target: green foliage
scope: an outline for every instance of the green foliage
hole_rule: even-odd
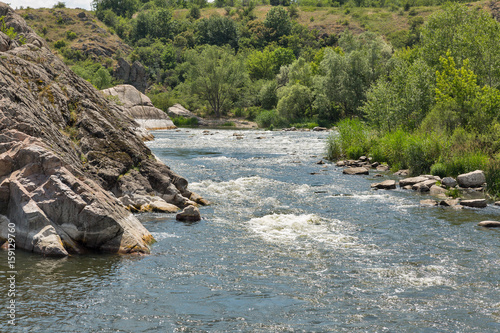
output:
[[[70,30],[69,29],[66,33],[66,38],[69,40],[73,40],[77,38],[77,37],[76,33]]]
[[[241,57],[235,56],[231,49],[214,46],[207,46],[199,52],[193,51],[188,54],[188,59],[190,66],[187,75],[187,81],[189,84],[192,92],[198,95],[209,104],[216,117],[221,116],[223,112],[230,109],[234,97],[240,93],[247,83],[247,77]]]
[[[57,2],[57,3],[53,5],[53,8],[58,9],[66,8],[66,6],[65,2]]]
[[[305,116],[312,116],[313,93],[311,89],[307,87],[300,84],[293,84],[293,85],[280,89],[279,96],[279,101],[277,105],[277,110],[280,116],[292,120],[301,118]]]
[[[59,49],[65,47],[67,45],[66,41],[62,40],[59,40],[54,43],[54,48]]]
[[[198,6],[194,5],[190,8],[189,13],[189,17],[193,18],[195,20],[199,19],[201,16],[200,8]]]
[[[5,22],[5,16],[1,16],[0,19],[0,31],[7,35],[10,38],[14,40],[17,38],[17,34],[14,30],[14,27],[11,27],[7,28]]]
[[[198,120],[196,117],[186,118],[181,116],[179,117],[172,118],[173,123],[178,127],[193,127],[198,126]]]
[[[239,39],[237,27],[235,21],[228,17],[215,15],[212,15],[210,18],[197,21],[196,30],[197,40],[199,44],[205,44],[221,46],[225,45],[229,45],[233,48],[237,49],[239,44]]]
[[[431,175],[439,176],[439,177],[443,178],[447,176],[448,176],[447,170],[446,166],[442,163],[438,162],[439,163],[435,163],[431,166],[430,171]]]
[[[269,110],[275,108],[278,102],[277,89],[277,85],[276,81],[273,80],[268,82],[264,84],[259,93],[259,98],[262,108]]]
[[[100,90],[108,88],[114,86],[116,82],[115,83],[113,79],[108,70],[98,63],[95,63],[90,60],[85,61],[71,67],[72,70],[78,75],[93,84],[96,88]]]
[[[292,23],[290,18],[286,10],[282,7],[272,7],[268,12],[264,21],[264,26],[269,29],[268,36],[268,40],[273,41],[277,41],[283,36],[290,35],[292,28]]]
[[[259,127],[264,128],[277,128],[286,127],[288,124],[287,120],[281,117],[280,116],[276,110],[272,110],[268,111],[263,111],[259,114],[257,116],[255,119]]]
[[[116,15],[129,18],[135,13],[136,13],[139,8],[141,4],[141,0],[92,0],[92,6],[95,10],[98,17],[100,16],[99,12],[109,9],[113,11]]]
[[[487,192],[496,199],[500,198],[500,161],[497,159],[493,159],[489,161],[489,162],[486,168],[485,172],[487,187]]]
[[[331,135],[327,142],[327,154],[334,159],[341,155],[352,159],[356,159],[368,152],[368,145],[367,132],[364,124],[358,119],[345,118],[336,124],[338,133],[338,136]]]
[[[334,132],[330,133],[327,139],[326,148],[326,157],[328,160],[332,160],[332,161],[340,159],[342,156],[342,150],[340,138],[338,134],[338,133]]]

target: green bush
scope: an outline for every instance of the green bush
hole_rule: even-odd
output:
[[[68,44],[63,40],[59,40],[54,43],[54,47],[57,49],[60,49],[66,46]]]
[[[272,124],[273,128],[277,128],[284,127],[288,125],[288,123],[285,118],[280,117],[280,116],[276,110],[273,110],[269,111],[263,111],[256,116],[255,120],[260,128],[267,128],[271,127]]]
[[[448,176],[445,164],[439,162],[433,164],[430,169],[430,173],[433,175],[438,176],[442,178]]]
[[[66,38],[69,40],[73,40],[77,38],[77,36],[75,32],[69,30],[69,31],[66,32]]]
[[[485,170],[488,165],[488,156],[481,152],[473,151],[468,152],[462,152],[459,154],[450,157],[442,163],[446,166],[447,175],[452,176],[456,176],[460,174],[467,173],[476,170]]]
[[[179,117],[173,118],[172,120],[175,125],[179,127],[196,126],[198,126],[198,120],[196,117],[186,118],[181,116]]]
[[[352,159],[356,159],[363,155],[365,155],[368,151],[369,146],[368,145],[367,132],[365,128],[363,123],[358,119],[352,119],[346,118],[337,123],[338,132],[339,132],[341,148],[343,153],[347,157]]]

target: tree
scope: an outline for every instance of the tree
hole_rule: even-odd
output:
[[[228,45],[237,50],[239,39],[237,27],[235,21],[228,17],[213,15],[207,19],[202,19],[198,21],[196,30],[198,42],[200,44],[207,44],[221,46]]]
[[[286,10],[282,7],[272,7],[268,12],[264,21],[264,26],[269,29],[268,35],[267,37],[269,41],[277,41],[283,36],[290,35],[292,28],[292,23],[290,18]]]
[[[280,116],[284,117],[291,120],[306,117],[312,116],[313,94],[312,90],[309,88],[300,84],[294,84],[280,90],[279,95],[280,98],[277,106],[277,110]]]
[[[232,103],[232,99],[244,88],[247,80],[247,76],[242,59],[234,55],[233,51],[226,47],[210,46],[206,46],[200,52],[192,51],[188,55],[188,59],[190,66],[187,75],[187,81],[190,86],[193,93],[197,94],[210,105],[216,117],[220,117],[225,107]]]
[[[131,18],[134,13],[138,10],[141,4],[140,0],[93,0],[92,5],[99,18],[99,12],[107,9],[111,9],[116,15],[124,17]]]
[[[458,66],[462,66],[465,59],[469,59],[469,65],[471,69],[478,77],[479,83],[497,87],[500,83],[500,24],[485,11],[476,8],[454,3],[447,3],[442,10],[432,15],[422,30],[421,44],[421,54],[424,60],[433,67],[440,67],[440,59],[448,50]]]

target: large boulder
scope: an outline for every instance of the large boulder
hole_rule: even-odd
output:
[[[460,187],[466,188],[473,187],[471,188],[480,187],[486,182],[486,179],[483,171],[479,170],[478,170],[464,174],[459,175],[456,180],[457,180],[457,182]]]
[[[0,246],[6,242],[9,222],[16,226],[16,248],[48,255],[60,256],[91,251],[122,253],[148,253],[153,238],[135,216],[117,199],[126,195],[132,198],[146,196],[162,198],[150,203],[157,209],[167,208],[163,202],[182,208],[192,204],[193,193],[187,189],[188,182],[155,158],[134,131],[139,125],[128,116],[125,108],[108,100],[90,84],[73,73],[47,46],[46,42],[34,33],[16,13],[4,3],[0,3],[0,16],[4,16],[7,28],[12,27],[18,35],[16,41],[7,37],[8,50],[0,51],[0,169]]]
[[[399,181],[400,187],[402,188],[406,186],[412,186],[416,184],[424,182],[432,179],[435,183],[436,180],[431,176],[426,175],[422,175],[422,176],[406,178]]]
[[[125,107],[127,114],[137,122],[140,126],[140,127],[148,130],[167,129],[175,129],[176,127],[168,115],[164,112],[154,106],[149,98],[134,87],[130,85],[119,85],[114,87],[102,90],[101,92],[106,96],[115,96],[121,104]]]

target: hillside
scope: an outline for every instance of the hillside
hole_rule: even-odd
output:
[[[96,61],[101,61],[103,65],[111,65],[111,61],[121,56],[127,57],[133,49],[124,42],[103,23],[96,18],[92,12],[80,9],[72,9],[66,8],[50,9],[46,8],[34,9],[27,9],[17,10],[17,13],[26,20],[27,24],[39,35],[45,38],[52,49],[59,53],[68,52],[76,53],[80,52],[81,55],[74,55],[70,58],[79,58],[82,60],[89,57]]]

